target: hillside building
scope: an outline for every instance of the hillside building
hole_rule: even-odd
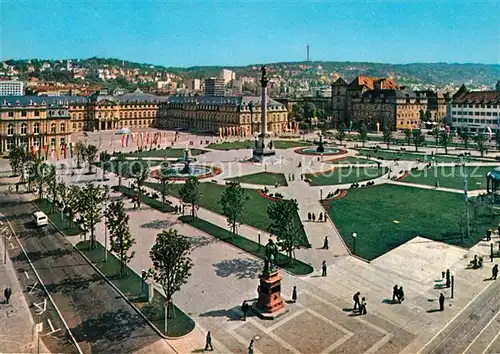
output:
[[[20,96],[24,95],[24,83],[20,81],[0,81],[0,96]]]
[[[225,96],[225,84],[224,79],[218,78],[209,78],[204,80],[204,95],[207,96],[214,97],[218,97]]]

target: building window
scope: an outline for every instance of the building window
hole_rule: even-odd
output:
[[[40,132],[40,125],[39,123],[35,123],[34,126],[34,134],[39,134]]]
[[[14,126],[13,124],[9,124],[7,130],[7,135],[10,136],[14,135]]]
[[[26,111],[22,111],[21,114],[22,117],[27,117],[27,112]]]
[[[56,133],[56,123],[52,123],[51,126],[51,133]]]
[[[27,133],[27,124],[23,123],[21,126],[21,135],[26,135]]]
[[[65,123],[61,123],[60,126],[60,132],[63,133],[65,132]]]
[[[13,118],[14,116],[14,112],[8,112],[8,116],[9,118]]]
[[[34,114],[35,117],[39,117],[40,116],[40,112],[39,111],[35,111]]]
[[[7,142],[7,150],[12,150],[14,147],[14,139],[8,139]]]
[[[73,129],[76,129],[77,126],[76,123],[72,123],[74,124],[72,125]]]
[[[54,148],[56,144],[56,138],[51,138],[50,145],[50,146]]]
[[[64,148],[65,144],[65,139],[63,136],[60,140],[60,144],[61,148]]]

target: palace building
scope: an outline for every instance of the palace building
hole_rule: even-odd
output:
[[[190,97],[170,97],[167,101],[160,103],[158,124],[160,128],[169,129],[184,129],[224,135],[240,135],[249,136],[261,133],[261,98],[252,96],[234,97],[223,97],[194,96]],[[288,112],[284,105],[270,98],[267,112],[268,120],[268,131],[276,135],[286,130],[288,125]]]

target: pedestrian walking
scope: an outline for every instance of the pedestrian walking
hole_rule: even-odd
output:
[[[396,285],[393,287],[393,291],[392,300],[394,302],[398,301],[398,285]]]
[[[322,275],[323,277],[327,276],[327,268],[326,261],[323,261],[322,264]]]
[[[311,221],[312,219],[312,215],[309,211],[308,216],[308,221]]]
[[[353,311],[360,310],[361,310],[360,297],[360,292],[358,292],[354,294],[353,298],[354,304]]]
[[[318,218],[319,222],[322,222],[323,220],[323,215],[320,211],[320,213]]]
[[[403,288],[404,287],[400,286],[398,292],[398,297],[397,295],[399,303],[402,303],[400,302],[404,301],[404,293]]]
[[[6,287],[6,289],[4,291],[4,296],[6,300],[5,303],[8,304],[9,304],[9,301],[12,294],[12,291],[10,287]]]
[[[248,349],[248,354],[254,354],[254,342],[253,338],[250,342]]]
[[[211,333],[209,330],[206,336],[206,341],[205,350],[208,350],[210,347],[210,351],[213,351],[211,335]]]
[[[248,303],[245,301],[247,300],[245,300],[242,305],[243,319],[243,321],[246,321],[246,318],[249,307]]]
[[[312,221],[315,222],[316,218],[315,214],[313,212],[312,214]]]
[[[16,191],[17,194],[19,191],[19,184],[16,183],[15,187]]]
[[[292,301],[295,303],[297,300],[297,293],[296,286],[293,286],[292,297]]]
[[[446,275],[446,287],[449,288],[450,286],[451,278],[450,274],[450,270],[448,269],[447,268]]]
[[[323,218],[323,222],[326,222],[327,220],[327,215],[328,214],[324,213]]]
[[[444,304],[445,298],[443,294],[444,293],[441,293],[439,299],[439,301],[440,311],[444,311]]]
[[[367,314],[366,305],[366,301],[365,297],[363,297],[361,303],[359,313],[361,315],[365,315]]]
[[[329,248],[329,243],[328,236],[325,236],[324,242],[323,249],[328,250]]]
[[[176,205],[174,209],[175,210],[175,214],[179,213],[178,212],[178,206]]]
[[[496,280],[497,279],[498,271],[498,264],[495,264],[492,268],[492,280]]]

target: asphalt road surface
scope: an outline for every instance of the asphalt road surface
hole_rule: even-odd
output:
[[[161,340],[160,336],[151,328],[117,292],[106,283],[72,246],[69,242],[50,225],[41,230],[35,228],[31,221],[31,215],[36,209],[29,203],[12,203],[8,203],[8,197],[1,196],[0,213],[4,214],[10,221],[20,241],[56,304],[83,352],[88,353],[129,353],[142,350]]]
[[[500,278],[492,284],[482,293],[420,352],[422,354],[455,354],[459,353],[470,354],[487,354],[500,353],[500,342],[499,338],[500,328]]]

